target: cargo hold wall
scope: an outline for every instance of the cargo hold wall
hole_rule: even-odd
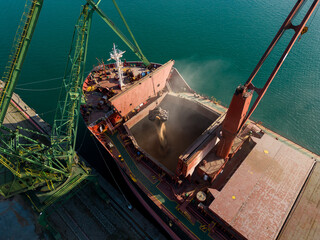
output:
[[[157,93],[164,89],[169,75],[171,71],[174,62],[175,61],[171,60],[160,67],[144,77],[133,85],[133,86],[110,99],[111,104],[113,105],[122,116],[126,116],[130,112],[148,99],[157,95]]]

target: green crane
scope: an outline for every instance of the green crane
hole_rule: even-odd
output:
[[[68,161],[71,165],[76,153],[74,152],[76,141],[80,108],[80,103],[82,95],[82,87],[84,80],[84,73],[87,51],[88,42],[93,10],[89,10],[88,3],[83,8],[82,12],[79,18],[73,34],[72,44],[68,56],[68,60],[63,80],[63,88],[61,89],[60,96],[56,112],[51,137],[51,146],[54,150],[53,154],[58,156],[64,151],[68,156]]]
[[[40,11],[43,1],[41,0],[32,0],[24,13],[27,17],[23,24],[24,25],[22,34],[18,34],[19,44],[15,46],[13,58],[8,73],[4,74],[5,85],[1,94],[1,100],[0,111],[2,115],[0,129],[0,172],[2,177],[0,185],[0,192],[3,196],[7,197],[30,190],[35,190],[42,209],[54,202],[89,176],[90,172],[80,161],[75,151],[75,145],[81,97],[81,89],[83,82],[83,75],[87,51],[87,45],[91,23],[92,14],[93,10],[89,10],[89,4],[83,6],[80,16],[76,24],[69,56],[71,64],[67,64],[64,80],[53,128],[51,136],[27,129],[24,129],[18,126],[16,130],[6,128],[3,124],[3,120],[5,115],[25,57]],[[33,137],[27,137],[28,134]]]
[[[102,11],[98,6],[100,1],[96,3],[90,0],[83,6],[74,30],[72,42],[66,67],[52,131],[50,136],[45,134],[18,126],[14,131],[4,126],[3,122],[25,58],[44,0],[27,0],[25,10],[15,38],[12,54],[2,79],[4,86],[0,94],[0,194],[6,197],[31,190],[37,195],[36,200],[41,203],[37,206],[40,212],[76,186],[90,175],[90,169],[86,168],[77,155],[75,149],[83,81],[89,35],[91,26],[92,15],[94,11],[107,23],[138,57],[146,66],[151,65],[149,61],[145,58],[121,12],[115,1],[113,1],[135,44],[131,43],[128,39]]]
[[[5,84],[5,85],[0,95],[0,126],[2,126],[12,95],[21,71],[22,66],[30,44],[36,24],[38,20],[41,9],[43,4],[43,0],[31,1],[33,2],[27,1],[26,3],[24,12],[22,16],[20,25],[16,33],[11,54],[9,60],[2,78],[2,80]]]

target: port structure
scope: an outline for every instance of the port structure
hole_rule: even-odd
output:
[[[82,87],[84,79],[84,73],[91,22],[93,11],[97,12],[100,16],[117,34],[147,67],[151,63],[146,59],[138,45],[117,4],[113,1],[130,34],[134,41],[134,46],[130,41],[102,11],[98,6],[100,0],[96,3],[90,0],[83,6],[75,27],[71,47],[69,53],[61,90],[51,135],[43,131],[38,132],[30,129],[26,129],[19,126],[13,130],[5,126],[4,120],[28,50],[40,13],[44,0],[27,0],[23,14],[15,37],[11,55],[2,78],[4,85],[0,95],[0,194],[7,198],[32,189],[38,203],[37,209],[41,211],[67,193],[89,176],[90,171],[79,158],[76,153],[75,148],[82,93]]]
[[[235,153],[237,149],[232,149],[235,138],[241,131],[241,130],[258,105],[287,56],[298,37],[306,33],[308,29],[306,25],[308,21],[318,4],[320,0],[314,0],[299,25],[293,25],[292,22],[293,18],[297,15],[306,1],[304,0],[298,0],[296,3],[265,52],[249,77],[246,83],[237,87],[230,104],[225,118],[222,124],[222,136],[217,149],[217,156],[226,159],[232,157]],[[294,30],[294,34],[286,48],[277,63],[265,84],[262,88],[255,87],[252,82],[258,72],[263,64],[282,36],[285,31],[290,29]],[[253,92],[257,92],[258,96],[249,111],[251,101],[253,96]]]
[[[76,140],[79,104],[81,95],[78,93],[82,82],[84,65],[87,49],[86,47],[90,28],[92,11],[88,11],[88,5],[84,6],[78,20],[71,49],[69,55],[73,54],[72,59],[73,61],[71,69],[67,64],[66,75],[71,75],[68,79],[64,78],[63,85],[57,109],[54,125],[51,136],[44,132],[38,132],[18,126],[15,130],[6,127],[3,122],[15,87],[38,19],[43,2],[43,0],[34,0],[32,1],[27,1],[21,24],[23,26],[22,31],[17,33],[16,37],[18,44],[13,45],[13,53],[12,58],[9,62],[8,70],[4,75],[2,79],[5,85],[1,94],[1,101],[0,110],[1,114],[0,123],[1,130],[0,157],[2,180],[0,187],[0,192],[3,196],[7,197],[30,190],[34,190],[42,208],[50,205],[77,185],[89,176],[90,170],[81,163],[75,151],[75,144]]]

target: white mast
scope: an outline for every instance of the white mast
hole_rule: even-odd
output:
[[[113,49],[111,53],[110,51],[110,58],[116,61],[116,67],[118,71],[119,80],[119,84],[121,90],[124,85],[123,80],[122,63],[121,58],[125,52],[126,51],[122,51],[116,48],[115,43],[113,43]]]

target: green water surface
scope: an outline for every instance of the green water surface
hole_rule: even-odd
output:
[[[237,85],[245,82],[280,26],[295,3],[295,0],[246,1],[200,0],[196,1],[186,0],[140,0],[134,1],[118,0],[118,4],[132,29],[145,55],[150,61],[163,63],[170,59],[176,60],[176,66],[192,88],[205,95],[214,96],[227,106]],[[261,121],[266,126],[316,153],[320,154],[320,33],[320,12],[309,23],[309,30],[293,48],[253,116],[255,120]],[[80,12],[80,6],[85,0],[44,0],[44,4],[21,75],[16,92],[48,122],[52,123],[58,95],[61,79],[26,85],[30,83],[63,76],[74,25]],[[86,70],[89,71],[97,62],[96,58],[108,60],[113,41],[126,52],[125,57],[128,60],[138,60],[135,56],[96,14],[93,23],[89,45]],[[7,61],[13,39],[24,5],[24,0],[1,1],[0,18],[0,69],[1,75]],[[288,31],[285,35],[255,79],[254,84],[259,87],[264,83],[281,54],[292,33]],[[100,6],[109,17],[123,30],[121,22],[111,1],[102,0]],[[300,19],[298,18],[293,22],[298,23]]]

